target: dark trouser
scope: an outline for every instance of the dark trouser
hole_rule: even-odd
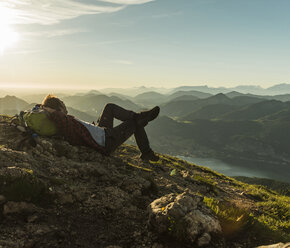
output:
[[[133,134],[134,134],[136,142],[142,154],[150,151],[150,147],[149,142],[147,135],[143,126],[137,125],[135,120],[133,119],[135,112],[127,110],[115,104],[109,103],[105,107],[99,120],[98,126],[105,127],[106,136],[105,140],[105,144],[106,150],[110,153],[114,151],[123,143]],[[113,122],[114,118],[115,118],[124,122],[119,125],[113,128]]]

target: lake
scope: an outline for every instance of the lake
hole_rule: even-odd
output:
[[[218,159],[212,158],[202,158],[194,157],[176,156],[189,162],[199,165],[204,166],[230,177],[235,176],[257,177],[262,178],[267,178],[281,181],[290,182],[290,167],[289,165],[264,162],[257,162],[245,160],[237,160],[223,161]]]

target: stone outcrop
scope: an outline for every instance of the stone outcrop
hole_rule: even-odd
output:
[[[209,244],[211,240],[211,233],[221,233],[221,227],[218,220],[214,217],[209,209],[204,205],[202,197],[187,193],[183,193],[178,195],[174,194],[169,194],[153,201],[148,207],[149,215],[149,225],[160,234],[167,234],[179,240],[186,241],[190,243],[197,243],[198,247]]]

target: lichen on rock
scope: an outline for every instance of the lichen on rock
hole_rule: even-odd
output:
[[[166,234],[175,238],[181,241],[186,241],[192,243],[196,243],[200,246],[209,244],[211,238],[210,233],[221,233],[221,227],[218,220],[204,204],[203,205],[202,197],[184,192],[184,193],[178,195],[174,194],[169,194],[153,201],[148,207],[149,215],[149,226],[161,234]]]

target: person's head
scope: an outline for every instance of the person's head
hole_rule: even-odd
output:
[[[44,99],[41,104],[42,106],[51,108],[55,110],[60,111],[66,114],[68,113],[65,105],[60,99],[55,96],[51,94],[48,94]]]

